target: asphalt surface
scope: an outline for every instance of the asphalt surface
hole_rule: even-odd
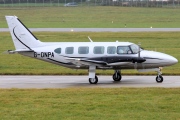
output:
[[[180,31],[180,28],[30,28],[29,27],[30,31],[35,32],[176,32]],[[10,30],[7,28],[0,28],[0,32],[7,32]]]
[[[34,88],[38,89],[47,88],[69,88],[74,87],[93,88],[97,87],[104,88],[112,88],[131,87],[139,88],[146,87],[155,87],[172,88],[176,88],[180,87],[180,76],[163,76],[164,80],[163,83],[158,83],[155,81],[155,77],[157,76],[122,76],[122,80],[119,82],[115,82],[112,80],[112,76],[98,76],[99,81],[98,84],[89,84],[88,77],[86,76],[2,76],[1,74],[0,79],[0,88],[8,88],[6,89],[13,88],[21,88],[25,89]]]

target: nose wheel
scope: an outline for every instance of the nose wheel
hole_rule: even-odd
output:
[[[115,72],[112,77],[114,81],[121,81],[122,76],[121,75],[120,71],[119,70],[115,70]]]
[[[156,72],[158,72],[158,74],[156,78],[156,82],[158,83],[162,83],[163,81],[162,72],[161,74],[161,69],[160,69]]]
[[[163,82],[163,77],[160,75],[159,74],[156,78],[156,82],[161,83]]]

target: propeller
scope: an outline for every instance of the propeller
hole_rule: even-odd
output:
[[[139,46],[138,49],[138,56],[140,59],[140,49],[141,43],[139,41],[138,46]]]
[[[135,62],[134,65],[134,69],[137,69],[137,62]]]
[[[134,62],[134,69],[137,69],[138,64],[141,64],[144,70],[144,66],[143,62],[147,60],[143,59],[145,58],[141,58],[140,53],[141,51],[140,50],[141,46],[140,48],[141,44],[139,41],[138,46],[138,57]]]

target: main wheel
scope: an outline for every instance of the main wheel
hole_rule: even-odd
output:
[[[161,83],[163,82],[163,77],[160,75],[159,74],[156,78],[156,82]]]
[[[95,78],[89,78],[89,83],[92,84],[97,84],[98,82],[98,77],[96,75]]]
[[[116,81],[121,81],[122,76],[118,73],[116,76],[116,72],[114,75],[113,73],[113,80]]]

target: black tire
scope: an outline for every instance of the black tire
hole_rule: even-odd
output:
[[[89,78],[89,83],[92,84],[97,84],[98,82],[98,77],[96,75],[95,78]]]
[[[116,77],[116,74],[112,74],[114,75],[112,76],[114,81],[121,81],[122,76],[118,73]]]
[[[163,81],[163,77],[160,75],[156,77],[156,82],[158,83],[162,83]]]

